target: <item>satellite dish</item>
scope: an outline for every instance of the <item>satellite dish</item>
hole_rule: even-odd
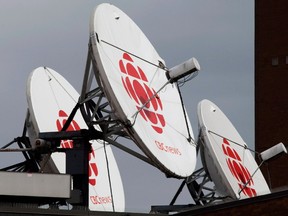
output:
[[[202,100],[198,105],[198,117],[200,129],[200,138],[203,142],[201,152],[204,157],[202,159],[204,165],[216,187],[217,191],[223,196],[227,196],[236,199],[240,199],[252,197],[268,193],[270,193],[269,188],[253,156],[245,143],[237,131],[229,120],[225,115],[215,104],[208,100]]]
[[[30,126],[28,129],[29,136],[32,140],[32,144],[39,132],[47,132],[60,131],[66,120],[78,101],[79,95],[75,89],[59,74],[55,71],[49,68],[43,67],[39,67],[30,74],[27,84],[27,93],[28,107],[30,115]],[[92,150],[89,160],[89,209],[100,211],[113,211],[113,206],[115,211],[124,211],[125,205],[125,201],[123,187],[117,164],[110,146],[106,145],[107,160],[106,161],[103,143],[99,140],[91,140]],[[65,173],[65,154],[61,153],[53,153],[46,166],[42,169],[55,172]],[[86,124],[78,110],[67,131],[70,131],[83,129],[87,128]],[[71,148],[74,142],[70,140],[63,140],[60,147],[67,148]],[[109,163],[109,167],[111,183],[111,187],[113,192],[113,205],[112,203],[112,197],[108,178],[107,159]]]
[[[196,149],[192,129],[185,110],[182,104],[178,89],[177,84],[173,83],[165,85],[168,81],[166,74],[167,71],[164,60],[160,57],[150,42],[141,30],[126,14],[116,7],[110,4],[101,4],[95,10],[91,18],[90,25],[90,32],[93,54],[96,61],[99,74],[97,74],[98,84],[103,90],[117,119],[125,124],[129,134],[135,142],[157,167],[169,176],[184,178],[192,174],[196,165]],[[195,60],[194,64],[199,65]]]

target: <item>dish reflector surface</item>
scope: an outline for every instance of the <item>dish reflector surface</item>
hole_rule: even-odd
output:
[[[27,97],[30,116],[36,135],[40,132],[47,132],[60,131],[72,110],[78,101],[79,95],[75,89],[59,74],[55,71],[49,68],[39,67],[30,74],[27,84]],[[89,159],[89,210],[108,211],[113,211],[111,190],[110,190],[107,166],[103,143],[99,140],[91,140],[92,150]],[[106,145],[107,158],[108,158],[114,202],[115,211],[124,211],[125,206],[123,186],[117,164],[110,146]],[[52,161],[57,169],[51,167],[54,172],[65,173],[66,167],[65,153],[54,153],[51,155],[50,166]],[[78,110],[68,129],[69,131],[73,130],[86,129],[87,127],[85,122],[82,117],[81,113]],[[73,141],[69,140],[63,140],[61,143],[61,147],[66,148],[71,148],[73,145]]]
[[[230,121],[220,109],[213,103],[207,100],[203,100],[198,105],[198,117],[201,136],[204,140],[203,147],[204,159],[204,163],[212,180],[215,184],[217,190],[224,196],[229,196],[235,199],[242,199],[257,196],[263,194],[270,193],[269,188],[253,156],[245,143]]]
[[[187,140],[190,132],[193,140],[193,135],[192,128],[187,118],[188,130],[185,121],[185,117],[178,90],[176,84],[169,84],[163,89],[149,102],[145,104],[168,80],[165,74],[166,70],[157,65],[165,65],[164,61],[158,54],[150,42],[139,28],[126,14],[116,7],[110,4],[101,4],[95,10],[91,18],[90,25],[90,31],[93,53],[96,60],[99,71],[100,82],[97,83],[104,88],[103,89],[117,118],[125,122],[130,122],[133,127],[127,127],[132,138],[143,151],[155,164],[158,168],[170,176],[179,177],[186,177],[192,174],[195,168],[196,162],[196,149],[194,143]]]

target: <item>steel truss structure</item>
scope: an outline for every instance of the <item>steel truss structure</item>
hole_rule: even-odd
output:
[[[4,171],[19,171],[23,172],[30,171],[38,172],[41,170],[40,163],[43,158],[41,154],[51,154],[58,151],[67,151],[59,148],[61,140],[84,140],[88,141],[94,139],[100,139],[113,145],[118,148],[151,165],[155,166],[149,158],[117,142],[116,139],[120,137],[131,140],[131,136],[129,136],[130,130],[132,126],[131,122],[124,122],[115,116],[113,108],[110,105],[104,93],[99,74],[97,63],[92,52],[91,39],[88,46],[88,52],[83,81],[82,89],[79,100],[70,114],[61,131],[57,132],[40,133],[38,138],[45,141],[45,151],[41,148],[33,148],[26,134],[28,120],[26,118],[22,137],[14,139],[18,144],[20,149],[14,151],[21,151],[25,157],[26,161],[22,163],[13,165],[2,169]],[[152,211],[158,212],[160,211],[164,212],[179,211],[184,208],[193,205],[208,205],[212,203],[216,200],[223,199],[216,195],[215,187],[211,186],[212,182],[204,168],[201,168],[183,181],[171,202],[168,206],[159,206],[152,207]],[[79,108],[88,128],[80,131],[66,131],[73,119]],[[195,203],[196,204],[176,206],[174,205],[177,198],[186,184],[189,191]],[[1,151],[8,151],[6,148],[10,146],[13,142],[2,147]]]

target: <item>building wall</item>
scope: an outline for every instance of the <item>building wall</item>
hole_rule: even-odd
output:
[[[269,194],[263,196],[259,196],[252,198],[223,203],[218,203],[218,205],[214,205],[203,207],[199,207],[191,208],[191,210],[181,213],[177,214],[177,216],[189,216],[193,215],[194,216],[198,215],[205,216],[244,216],[242,215],[257,216],[287,216],[288,202],[288,190],[283,191]]]
[[[256,151],[260,152],[282,141],[286,146],[288,143],[288,0],[255,0],[255,147]],[[272,188],[282,187],[288,185],[288,157],[286,155],[277,159],[262,167],[262,172],[264,173],[266,180],[271,179],[271,184]],[[267,171],[269,168],[269,174]]]

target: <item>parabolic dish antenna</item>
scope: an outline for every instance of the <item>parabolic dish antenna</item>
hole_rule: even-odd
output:
[[[27,84],[27,97],[30,116],[30,121],[34,129],[32,132],[34,136],[40,132],[47,132],[60,131],[65,123],[70,113],[73,109],[78,101],[79,95],[75,89],[59,74],[50,68],[43,67],[39,67],[30,74]],[[125,205],[123,186],[119,171],[110,145],[106,145],[107,160],[109,161],[109,165],[111,184],[111,189],[109,185],[109,179],[103,143],[97,140],[91,140],[92,152],[90,153],[89,164],[89,210],[106,211],[113,211],[111,193],[113,190],[114,211],[124,211]],[[53,153],[48,164],[50,169],[53,172],[65,173],[66,160],[65,159],[65,154],[61,153]],[[78,111],[75,116],[68,129],[68,131],[74,131],[87,128],[86,124],[82,117],[81,113]],[[71,148],[73,145],[73,141],[69,140],[63,140],[61,143],[61,147],[66,148]]]
[[[201,151],[204,156],[204,165],[216,187],[217,190],[221,195],[230,197],[234,199],[240,199],[252,197],[268,193],[270,193],[269,188],[253,156],[245,143],[230,121],[220,109],[213,103],[207,100],[202,100],[198,105],[198,116],[200,131],[200,139],[202,139],[203,143]]]
[[[161,91],[156,94],[167,82],[165,63],[141,30],[126,14],[116,7],[110,4],[101,4],[95,10],[90,21],[90,38],[94,55],[99,73],[98,85],[102,87],[105,94],[117,118],[127,125],[128,132],[134,141],[153,162],[157,167],[169,176],[178,177],[186,177],[192,174],[195,168],[196,162],[196,149],[192,129],[185,110],[182,104],[177,85],[174,83],[166,85]]]

